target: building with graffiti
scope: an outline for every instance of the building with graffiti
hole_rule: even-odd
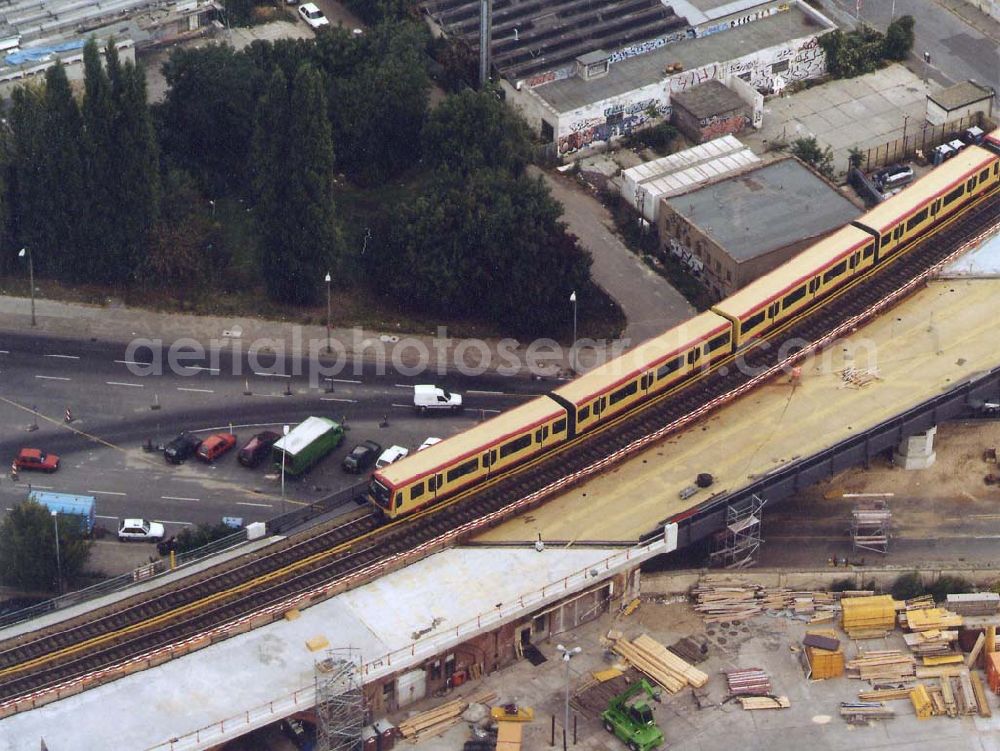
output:
[[[764,95],[778,93],[790,83],[820,77],[826,73],[825,57],[817,38],[835,28],[833,23],[810,6],[793,1],[789,2],[719,4],[714,17],[711,10],[697,9],[687,2],[673,4],[695,20],[682,34],[673,29],[670,39],[663,36],[615,49],[591,49],[575,58],[572,65],[522,78],[504,76],[500,82],[509,103],[519,110],[542,140],[552,144],[561,157],[595,146],[601,145],[672,114],[672,96],[709,81],[719,81],[745,101],[751,127],[761,127]]]
[[[683,134],[693,143],[698,144],[728,135],[735,135],[751,124],[752,108],[741,96],[717,79],[713,79],[704,83],[672,95],[672,121]]]

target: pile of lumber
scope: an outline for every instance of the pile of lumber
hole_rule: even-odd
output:
[[[470,703],[488,704],[496,699],[496,694],[489,691],[479,691],[465,698],[453,700],[440,705],[432,709],[410,717],[398,724],[398,728],[403,737],[416,741],[443,733],[460,721],[462,713],[467,709]]]
[[[946,656],[958,654],[951,645],[958,639],[958,630],[941,630],[933,629],[925,631],[904,634],[904,638],[909,648],[918,657]]]
[[[697,640],[690,637],[683,637],[673,644],[667,647],[671,652],[687,662],[693,664],[697,664],[705,661],[708,657],[708,642],[704,639]]]
[[[885,706],[882,702],[842,702],[840,706],[840,715],[846,719],[849,723],[854,724],[864,723],[874,719],[891,719],[895,717],[895,713],[893,709]]]
[[[910,610],[934,608],[936,604],[932,595],[928,594],[905,600],[905,610],[909,611]]]
[[[866,597],[846,597],[841,599],[841,608],[843,616],[842,624],[845,631],[853,638],[869,638],[883,635],[895,628],[897,602],[889,595]]]
[[[970,594],[948,594],[946,604],[948,611],[964,616],[985,616],[996,615],[1000,607],[1000,594],[989,592]]]
[[[851,671],[848,675],[872,682],[887,683],[885,682],[899,683],[914,676],[916,668],[914,657],[903,653],[897,650],[879,650],[863,652],[847,663],[847,668]]]
[[[784,709],[790,707],[790,700],[785,696],[776,697],[766,696],[741,696],[739,700],[744,710]]]
[[[773,692],[769,675],[760,668],[726,670],[729,693],[733,695],[749,695],[754,696],[769,695]]]
[[[929,719],[933,714],[933,705],[926,687],[922,683],[916,685],[909,693],[909,697],[913,706],[918,719]]]
[[[686,686],[701,687],[705,686],[708,680],[708,676],[648,635],[644,634],[631,641],[621,638],[615,641],[613,649],[633,666],[671,693],[675,693]]]
[[[963,617],[944,608],[922,608],[907,611],[900,615],[900,625],[914,632],[937,630],[938,631],[961,627],[964,623]]]
[[[702,614],[706,623],[729,621],[741,621],[766,611],[778,611],[787,610],[804,617],[808,616],[811,622],[831,621],[839,607],[836,594],[822,591],[796,590],[750,585],[738,585],[707,576],[694,589],[692,593],[695,600],[695,609]]]
[[[866,702],[881,702],[897,700],[910,699],[911,694],[915,687],[911,686],[901,688],[887,688],[864,691],[859,691],[858,696],[859,700]],[[917,684],[919,687],[923,684]]]
[[[808,632],[803,640],[810,670],[810,677],[814,679],[824,679],[842,676],[844,672],[845,664],[844,654],[834,630],[813,630]]]

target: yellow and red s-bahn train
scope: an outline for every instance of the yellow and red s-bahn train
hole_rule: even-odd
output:
[[[683,381],[825,301],[834,291],[908,248],[926,232],[985,194],[994,193],[1000,185],[1000,128],[986,136],[981,146],[970,146],[898,194],[706,311],[545,395],[536,398],[464,432],[373,473],[369,488],[368,501],[391,520],[485,481],[597,427]]]

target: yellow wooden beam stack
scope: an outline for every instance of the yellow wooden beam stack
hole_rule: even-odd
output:
[[[918,683],[909,693],[909,697],[914,707],[917,718],[921,720],[930,718],[933,713],[933,709],[930,697],[926,688],[922,683]]]
[[[853,639],[874,634],[879,634],[892,630],[895,626],[897,604],[890,594],[880,596],[843,598],[841,602],[843,628]]]

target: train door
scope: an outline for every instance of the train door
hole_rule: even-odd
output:
[[[648,392],[649,388],[654,382],[654,373],[650,372],[642,376],[640,380],[640,387],[644,392]]]
[[[482,455],[482,465],[486,472],[487,477],[491,476],[491,468],[497,463],[497,450],[494,449],[487,452]]]
[[[860,263],[861,257],[861,251],[857,251],[851,255],[849,262],[849,267],[852,273],[853,274]]]
[[[427,481],[429,490],[436,496],[438,495],[438,491],[443,487],[443,474],[438,474],[429,476]]]
[[[809,281],[808,290],[811,295],[815,295],[815,293],[819,290],[820,286],[820,278],[818,276]]]
[[[606,407],[607,403],[607,398],[602,396],[594,401],[592,404],[593,413],[596,419],[600,420],[602,414]]]

